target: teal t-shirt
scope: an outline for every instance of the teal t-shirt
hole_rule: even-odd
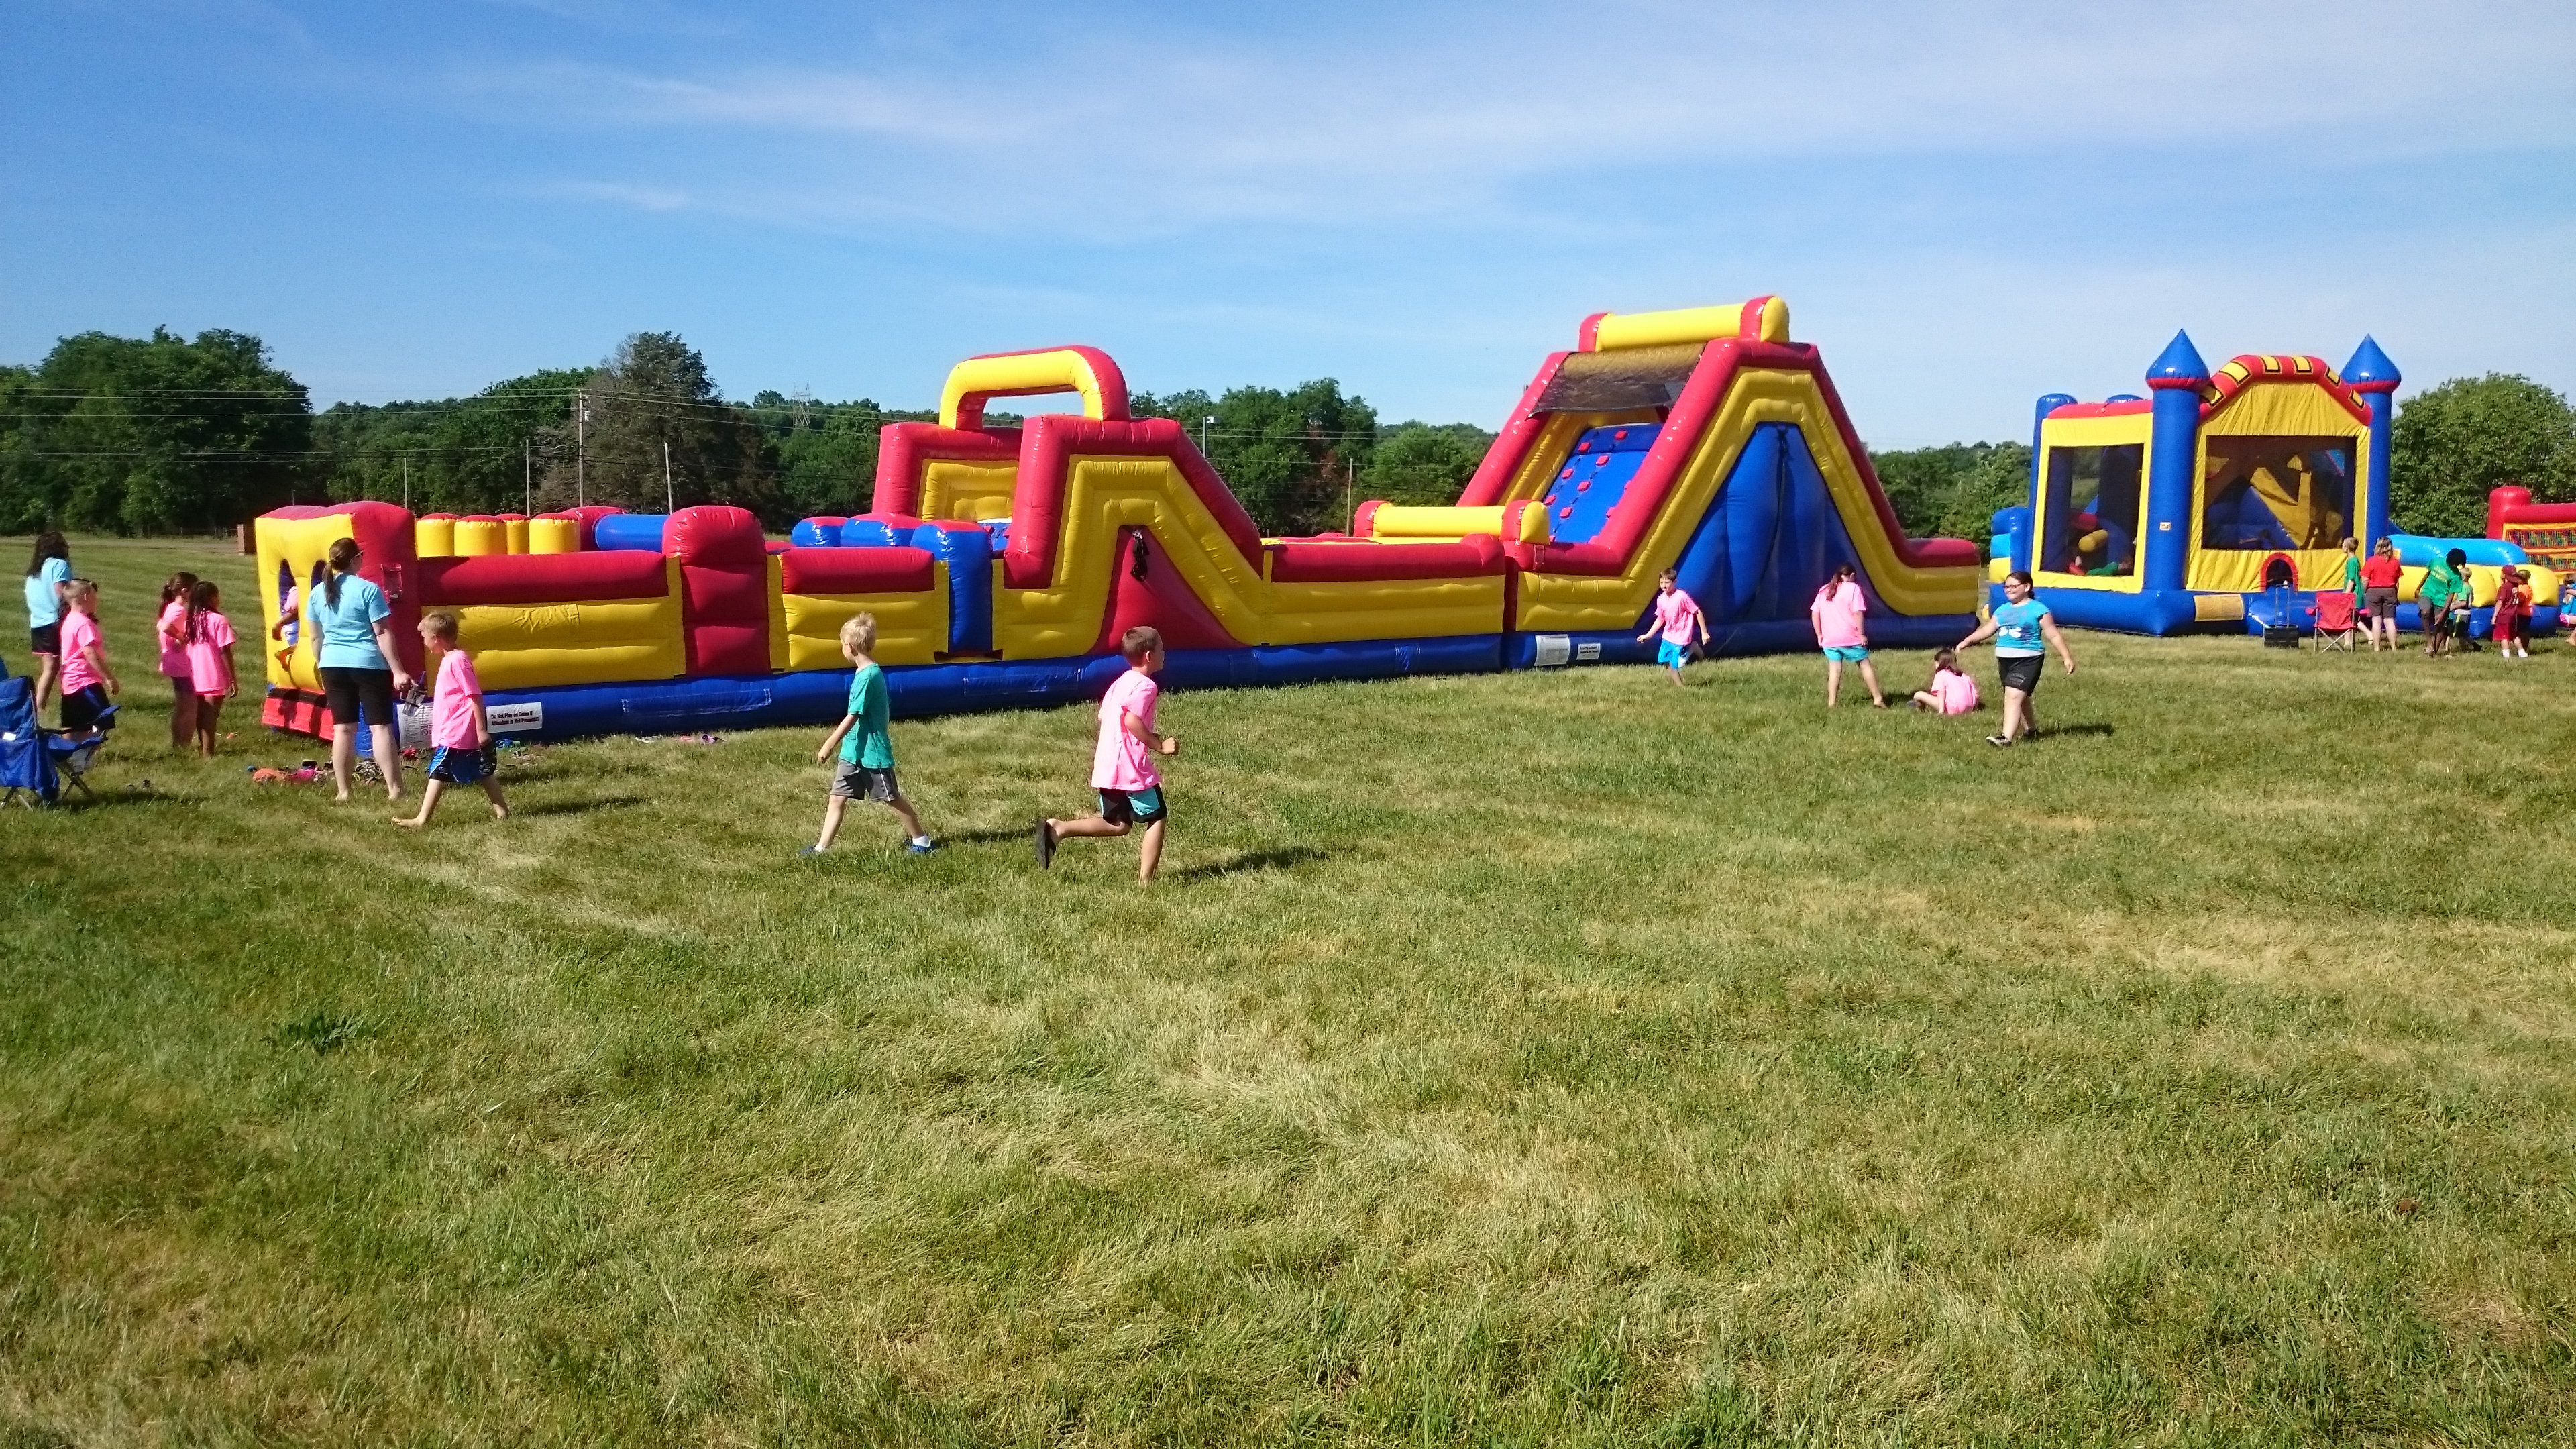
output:
[[[2018,603],[2007,603],[1994,609],[1993,618],[1998,627],[1995,639],[1995,652],[1998,657],[2024,657],[2045,654],[2045,640],[2040,621],[2049,615],[2048,606],[2034,597]]]
[[[858,721],[844,737],[841,753],[844,762],[870,769],[889,769],[894,766],[889,727],[889,697],[882,668],[872,662],[854,671],[848,700],[847,713]]]
[[[382,591],[375,584],[352,573],[339,578],[339,601],[335,608],[328,599],[329,581],[310,589],[306,609],[316,628],[317,667],[384,671],[391,667],[375,640],[373,624],[391,615]]]
[[[25,578],[24,593],[30,629],[39,629],[59,622],[62,610],[56,588],[71,577],[70,566],[65,559],[51,558],[44,561],[35,575]]]

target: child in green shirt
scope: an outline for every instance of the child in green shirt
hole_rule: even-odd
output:
[[[812,857],[828,851],[839,829],[848,800],[864,798],[887,804],[903,822],[911,854],[926,854],[936,848],[909,801],[899,792],[889,730],[889,698],[883,670],[870,656],[877,643],[877,626],[872,614],[862,612],[845,623],[840,633],[841,650],[854,667],[846,714],[817,750],[817,764],[831,760],[837,749],[840,759],[830,788],[825,817],[817,842],[799,853]]]

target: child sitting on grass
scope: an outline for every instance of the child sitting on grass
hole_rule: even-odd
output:
[[[1974,679],[1959,669],[1955,648],[1942,648],[1934,655],[1934,671],[1925,689],[1914,692],[1911,698],[1914,709],[1935,711],[1945,716],[1969,713],[1982,706]]]
[[[220,611],[220,591],[214,580],[199,580],[190,589],[183,631],[186,647],[188,677],[195,696],[192,726],[201,758],[212,759],[216,753],[219,720],[224,702],[238,692],[234,651],[237,640],[229,621]]]
[[[434,610],[422,615],[418,627],[435,670],[431,725],[432,751],[420,806],[414,817],[391,817],[394,824],[415,830],[426,825],[447,785],[481,784],[497,821],[508,818],[509,810],[495,774],[497,764],[479,679],[468,656],[459,645],[459,618],[453,611]]]
[[[1041,870],[1049,867],[1058,842],[1065,838],[1125,836],[1135,824],[1145,826],[1139,857],[1139,883],[1150,885],[1160,864],[1168,811],[1153,753],[1175,758],[1179,748],[1177,738],[1154,733],[1159,686],[1152,677],[1165,666],[1165,650],[1158,630],[1142,625],[1125,632],[1120,646],[1131,668],[1112,684],[1100,707],[1092,782],[1100,804],[1100,814],[1073,820],[1041,819],[1036,827],[1036,854]]]
[[[837,749],[841,757],[829,790],[826,812],[817,842],[799,853],[810,858],[828,851],[838,833],[849,799],[865,798],[887,804],[901,820],[907,834],[907,851],[917,855],[936,849],[909,801],[900,793],[891,748],[889,721],[890,701],[883,670],[871,657],[877,642],[877,626],[873,614],[862,612],[844,623],[839,636],[843,654],[854,667],[845,716],[817,749],[817,764],[830,760]]]

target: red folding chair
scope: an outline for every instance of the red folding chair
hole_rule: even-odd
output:
[[[2316,651],[2320,654],[2330,647],[2339,647],[2350,653],[2354,647],[2354,636],[2358,629],[2356,596],[2348,591],[2321,591],[2315,595],[2315,604],[2307,611],[2313,621],[2312,634]]]

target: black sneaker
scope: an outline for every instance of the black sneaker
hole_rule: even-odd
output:
[[[1042,870],[1049,869],[1057,842],[1049,822],[1042,818],[1037,823],[1035,829],[1035,849],[1038,866]]]

